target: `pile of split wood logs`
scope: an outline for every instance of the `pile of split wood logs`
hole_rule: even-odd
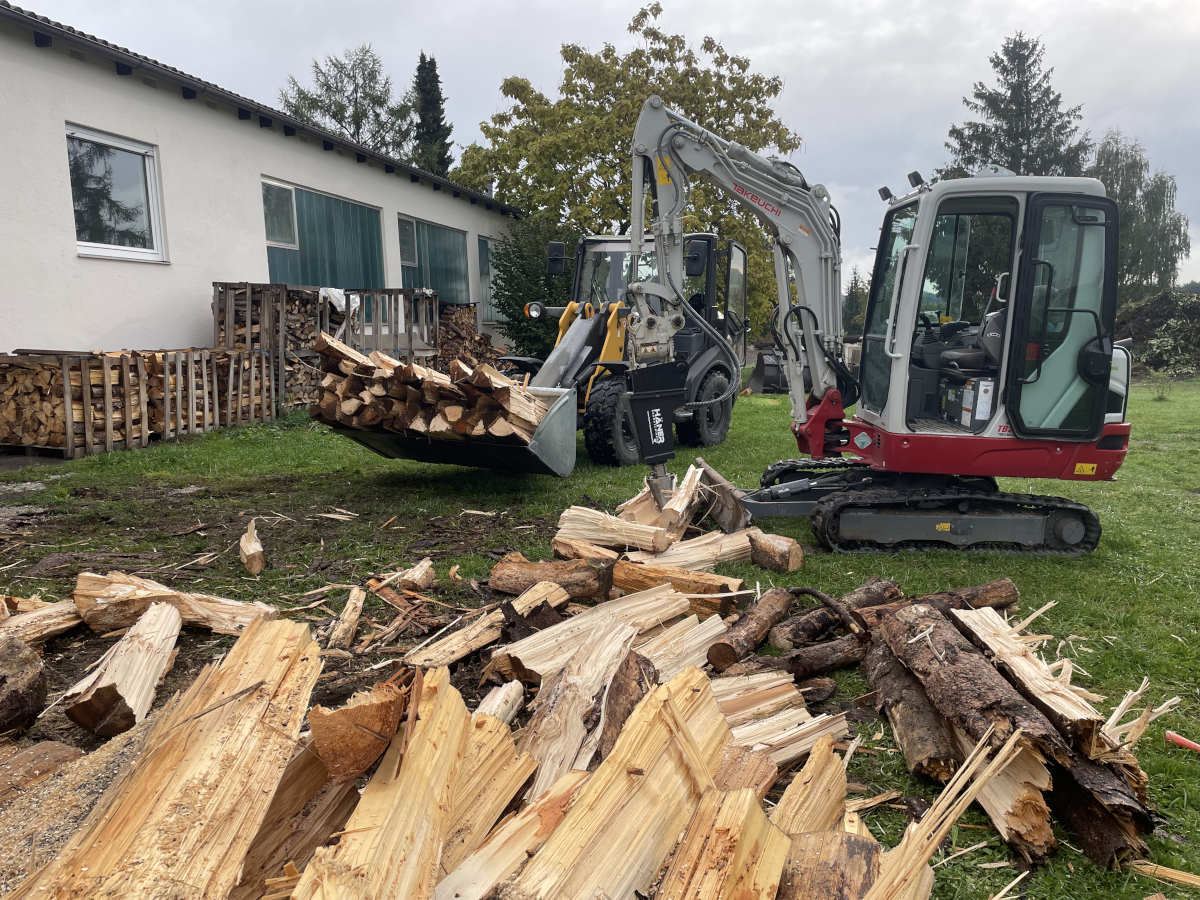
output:
[[[477,331],[477,314],[475,306],[445,305],[439,317],[438,330],[438,350],[436,367],[442,372],[450,372],[449,366],[457,359],[472,367],[486,364],[495,366],[500,357],[507,353],[506,348],[492,346],[491,335]]]
[[[391,432],[433,439],[528,445],[548,409],[547,405],[524,389],[522,385],[485,364],[473,367],[456,359],[450,362],[449,375],[414,363],[405,364],[377,351],[365,355],[323,333],[314,348],[322,354],[325,372],[319,401],[310,410],[313,417],[326,422],[366,431]]]
[[[1003,839],[1028,863],[1042,862],[1056,847],[1052,815],[1095,862],[1170,878],[1194,877],[1146,863],[1147,781],[1132,748],[1151,721],[1179,701],[1134,711],[1147,685],[1130,693],[1107,718],[1095,710],[1098,697],[1071,683],[1072,662],[1044,663],[1035,650],[1048,638],[1025,631],[1050,605],[1010,623],[1019,596],[1011,580],[907,598],[895,582],[874,579],[837,599],[811,588],[755,590],[709,570],[721,560],[740,559],[791,572],[803,563],[796,542],[749,528],[736,491],[701,459],[672,490],[658,496],[646,489],[612,516],[579,507],[564,512],[549,560],[510,554],[495,564],[486,587],[496,601],[455,620],[393,664],[390,676],[333,709],[309,705],[325,658],[351,659],[394,640],[420,618],[436,575],[430,559],[366,584],[400,614],[358,639],[365,592],[356,587],[317,644],[306,625],[276,620],[270,607],[181,592],[129,574],[80,575],[72,600],[48,605],[22,601],[0,628],[0,728],[20,728],[42,710],[40,642],[79,624],[121,638],[60,701],[72,720],[100,734],[128,733],[137,762],[120,769],[73,836],[63,836],[8,896],[16,898],[92,896],[323,900],[362,898],[541,900],[653,897],[675,900],[922,900],[934,889],[930,861],[969,804],[978,801]],[[861,664],[910,770],[944,785],[935,803],[886,851],[859,815],[899,793],[850,800],[846,770],[855,747],[845,711],[809,712],[834,689],[830,671]],[[202,670],[190,688],[146,716],[183,625],[241,636],[225,656]],[[52,804],[45,769],[66,773],[88,761],[73,750],[37,745],[1,763],[0,795],[26,792],[26,804]],[[479,671],[493,686],[472,712],[455,684],[475,689]],[[690,538],[689,530],[710,517],[720,530]],[[768,642],[783,655],[757,655]]]

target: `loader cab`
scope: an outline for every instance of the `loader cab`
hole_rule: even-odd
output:
[[[1111,339],[1116,303],[1117,210],[1099,182],[1089,179],[994,176],[946,181],[891,202],[878,243],[863,344],[860,416],[890,433],[1097,440],[1113,406],[1112,392],[1119,393],[1122,411],[1125,387],[1112,379],[1114,351]]]

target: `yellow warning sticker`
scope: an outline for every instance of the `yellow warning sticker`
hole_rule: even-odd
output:
[[[949,532],[951,529],[951,523],[947,522],[942,523],[938,523],[935,525],[935,529],[940,532]]]
[[[1096,474],[1097,464],[1093,463],[1077,463],[1075,467],[1074,474],[1079,475],[1092,475]]]
[[[668,185],[671,181],[667,167],[662,158],[656,158],[657,178],[658,185]]]

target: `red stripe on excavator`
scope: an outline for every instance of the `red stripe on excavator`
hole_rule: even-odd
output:
[[[1111,480],[1126,458],[1130,428],[1129,423],[1105,424],[1099,441],[1083,442],[941,434],[890,434],[855,417],[846,423],[852,441],[846,449],[878,470],[896,472],[1094,481]],[[1114,444],[1112,437],[1120,437],[1119,449],[1099,449],[1100,442]],[[871,441],[860,450],[853,440],[861,434]]]

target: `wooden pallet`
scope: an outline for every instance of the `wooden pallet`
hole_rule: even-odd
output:
[[[19,350],[11,355],[0,356],[0,364],[31,370],[41,369],[54,372],[58,380],[43,391],[44,401],[62,406],[62,443],[39,442],[14,444],[30,448],[60,450],[67,459],[136,447],[147,447],[151,430],[147,407],[149,379],[143,354],[128,352],[109,354]],[[81,413],[77,416],[73,394],[73,375],[79,380]],[[95,407],[102,407],[103,427],[96,427]],[[97,400],[91,396],[93,386],[100,388],[101,397]],[[99,371],[99,384],[92,385],[93,375]],[[76,424],[81,426],[82,435],[77,434]]]

